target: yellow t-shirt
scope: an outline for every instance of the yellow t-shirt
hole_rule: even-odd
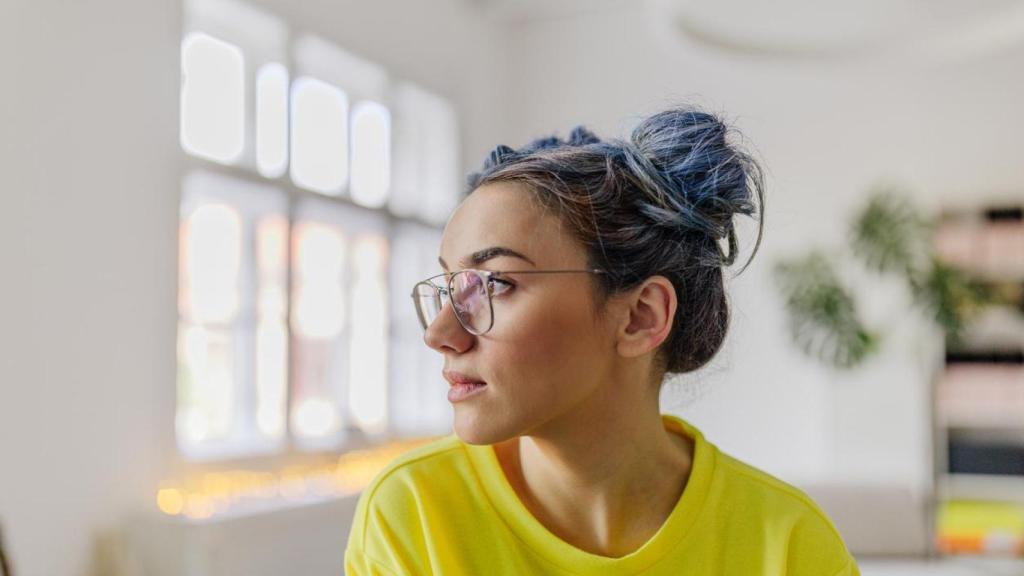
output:
[[[696,447],[689,481],[667,520],[652,538],[634,552],[616,559],[582,551],[552,534],[524,506],[509,483],[491,446],[468,445],[452,435],[407,453],[383,470],[360,496],[345,555],[346,572],[350,575],[527,575],[540,574],[563,575],[763,575],[858,576],[859,570],[832,523],[810,498],[797,489],[721,452],[690,424],[674,416],[663,415],[666,428],[693,438]]]

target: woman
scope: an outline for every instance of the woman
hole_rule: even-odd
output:
[[[519,150],[498,145],[480,172],[469,176],[469,193],[447,222],[440,248],[441,274],[417,284],[413,296],[428,345],[443,355],[456,434],[413,451],[388,466],[361,495],[345,555],[348,574],[789,574],[824,576],[858,574],[856,565],[830,521],[807,496],[790,486],[719,451],[690,423],[659,412],[659,391],[665,375],[690,372],[706,364],[722,346],[729,318],[722,272],[737,256],[734,216],[762,214],[762,176],[754,160],[728,140],[729,130],[718,118],[693,109],[673,109],[643,120],[627,141],[602,141],[581,126],[566,140],[540,139]]]

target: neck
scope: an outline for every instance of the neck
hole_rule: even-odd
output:
[[[680,497],[691,467],[693,449],[688,440],[667,431],[662,422],[656,393],[634,401],[622,397],[626,387],[610,385],[603,387],[570,413],[506,444],[506,474],[529,510],[553,532],[578,547],[604,555],[616,556],[628,553],[646,542],[666,520]]]

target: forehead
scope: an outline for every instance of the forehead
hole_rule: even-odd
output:
[[[442,238],[440,255],[450,268],[462,267],[469,255],[482,249],[498,246],[512,249],[528,257],[541,268],[552,266],[574,265],[584,262],[582,249],[563,228],[558,218],[540,208],[525,185],[512,182],[496,182],[479,187],[461,203],[449,219]]]

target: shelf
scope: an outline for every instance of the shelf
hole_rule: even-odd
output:
[[[1011,447],[1020,445],[1024,445],[1024,421],[1019,420],[1001,425],[992,422],[971,426],[952,425],[947,428],[947,439],[977,445],[999,445]]]
[[[971,341],[973,346],[980,349],[967,349],[947,350],[945,360],[948,367],[971,365],[991,366],[996,365],[1020,365],[1024,369],[1024,348],[1008,346],[1005,342],[1001,342],[981,348],[977,342]],[[1020,318],[1020,314],[1011,311],[1009,320],[1003,320],[1003,330],[1014,330],[1013,336],[1018,339],[1023,337],[1021,329],[1024,329],[1024,319]],[[981,317],[986,319],[991,318],[994,314],[982,313]],[[1007,325],[1010,321],[1018,325]],[[1005,316],[1006,312],[1000,311]],[[980,323],[976,321],[976,325]]]
[[[1018,417],[984,414],[963,414],[965,415],[948,416],[938,422],[938,424],[952,433],[977,432],[992,438],[998,437],[1009,438],[1012,443],[1024,442],[1024,422]]]
[[[949,365],[990,363],[1006,365],[1024,365],[1024,361],[1021,357],[1024,349],[1024,313],[1015,307],[1000,305],[993,305],[983,310],[966,325],[963,335],[963,343],[960,348],[947,351],[946,360]]]
[[[942,553],[940,561],[935,563],[929,562],[923,565],[935,576],[962,576],[966,575],[1005,576],[1020,576],[1020,559],[1002,554],[979,553],[975,554],[950,554]],[[909,567],[900,564],[899,560],[890,560],[895,569],[890,574],[897,575],[923,574],[917,565],[908,563]],[[866,566],[870,568],[876,565],[885,566],[884,561],[870,560],[866,562],[857,562],[862,568]],[[865,568],[864,573],[869,573]]]
[[[1010,502],[1024,504],[1024,476],[983,475],[979,474],[945,474],[940,476],[938,484],[939,495],[942,500],[977,500]]]
[[[947,348],[945,362],[932,381],[932,432],[934,456],[936,550],[941,556],[950,553],[970,553],[973,558],[1024,554],[1024,205],[1015,200],[946,213],[937,223],[932,241],[938,259],[959,269],[987,290],[995,302],[968,320],[956,349]],[[1019,563],[1020,557],[1008,561]]]

